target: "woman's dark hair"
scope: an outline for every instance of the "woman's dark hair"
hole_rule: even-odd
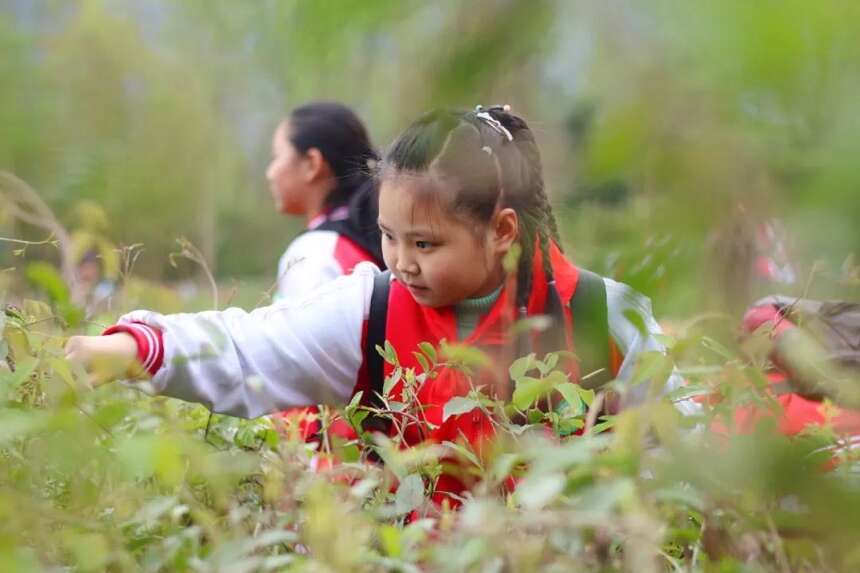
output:
[[[489,222],[497,207],[514,209],[519,215],[520,245],[522,249],[517,276],[517,307],[526,307],[531,290],[535,244],[541,249],[544,272],[548,281],[554,280],[550,262],[550,244],[559,242],[557,226],[545,192],[540,155],[533,135],[525,121],[504,107],[479,108],[473,111],[436,110],[425,114],[403,132],[391,146],[382,163],[382,177],[405,173],[429,173],[444,180],[453,189],[447,205],[455,215],[463,215],[480,223]]]
[[[336,187],[326,198],[326,206],[332,209],[348,204],[353,193],[371,179],[371,171],[370,162],[378,161],[379,157],[370,140],[365,126],[352,110],[337,102],[317,101],[305,104],[294,109],[289,118],[287,137],[294,147],[301,153],[305,153],[312,148],[318,149],[328,164],[336,181]]]
[[[331,210],[348,206],[349,212],[347,219],[329,222],[326,227],[350,238],[374,256],[378,265],[382,265],[381,242],[377,222],[377,195],[372,163],[379,161],[379,156],[371,142],[364,124],[351,109],[337,102],[315,101],[294,108],[288,119],[287,139],[302,154],[313,148],[318,149],[332,171],[337,186],[326,197],[325,206]]]

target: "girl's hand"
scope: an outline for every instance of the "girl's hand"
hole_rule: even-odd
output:
[[[90,376],[90,384],[98,385],[121,378],[128,379],[142,378],[148,376],[137,359],[137,345],[133,337],[126,333],[118,333],[105,336],[72,336],[65,345],[65,358],[70,361],[81,364]]]

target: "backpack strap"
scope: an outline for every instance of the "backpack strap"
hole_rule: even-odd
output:
[[[609,331],[606,287],[602,276],[577,266],[579,276],[577,286],[570,303],[570,307],[573,319],[573,338],[575,350],[579,361],[580,370],[584,376],[597,371],[581,384],[587,388],[598,388],[614,378],[610,368]]]
[[[375,407],[383,407],[382,396],[385,378],[384,373],[384,360],[376,348],[384,346],[386,338],[387,315],[391,273],[390,271],[385,271],[375,275],[370,304],[365,342],[364,355],[366,362],[370,394],[366,397],[367,403]],[[377,416],[369,415],[365,420],[365,428],[380,430],[378,422],[383,420]]]

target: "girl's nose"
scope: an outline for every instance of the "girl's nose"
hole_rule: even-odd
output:
[[[410,264],[402,264],[398,261],[397,269],[399,273],[406,275],[413,275],[413,276],[418,274],[418,267],[414,263]]]
[[[399,253],[396,262],[396,269],[400,274],[414,275],[418,274],[419,270],[417,263],[406,253]]]

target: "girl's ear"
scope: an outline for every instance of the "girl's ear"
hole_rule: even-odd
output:
[[[510,208],[504,208],[494,215],[492,223],[492,242],[497,252],[501,254],[506,253],[517,240],[519,235],[518,216],[515,210]]]
[[[315,182],[331,176],[331,170],[326,160],[318,148],[309,148],[303,159],[305,165],[304,174],[307,182]]]

